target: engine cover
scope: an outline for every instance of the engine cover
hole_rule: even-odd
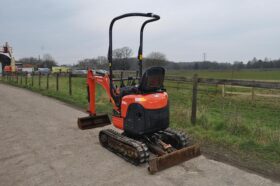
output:
[[[153,133],[157,131],[166,129],[169,125],[169,108],[168,103],[165,107],[158,109],[145,109],[141,104],[137,103],[134,103],[129,106],[127,114],[124,120],[124,130],[127,134],[135,136],[137,136],[145,134]]]

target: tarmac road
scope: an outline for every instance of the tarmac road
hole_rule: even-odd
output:
[[[12,186],[21,185],[28,186],[39,185],[64,186],[73,185],[77,186],[92,185],[161,185],[205,185],[209,186],[226,185],[242,185],[246,186],[253,185],[265,185],[274,186],[279,184],[255,174],[249,173],[232,166],[223,163],[208,159],[202,156],[153,175],[149,175],[146,164],[139,167],[131,165],[100,146],[98,140],[98,133],[100,129],[82,131],[77,128],[76,122],[78,117],[85,116],[85,113],[53,99],[22,89],[6,85],[0,84],[0,186]]]

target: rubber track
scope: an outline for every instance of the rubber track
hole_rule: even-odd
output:
[[[187,147],[189,144],[189,139],[185,133],[177,131],[173,129],[167,128],[169,129],[167,129],[163,131],[160,132],[165,133],[170,133],[175,135],[179,138],[181,145],[182,143],[182,148]]]
[[[149,152],[147,147],[145,144],[130,138],[123,135],[111,129],[107,129],[105,130],[101,130],[99,134],[99,140],[102,146],[129,162],[135,165],[139,165],[139,164],[147,162],[149,158]],[[135,149],[136,153],[138,154],[138,158],[136,159],[132,159],[131,157],[127,156],[119,151],[117,151],[113,148],[112,148],[108,145],[102,143],[100,139],[101,134],[102,135],[106,135],[108,140],[110,137],[111,139],[109,140],[115,140],[116,142],[121,143],[126,146],[131,148]]]

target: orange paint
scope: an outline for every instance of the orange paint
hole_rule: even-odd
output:
[[[89,110],[88,110],[91,115],[96,115],[96,110],[95,99],[96,83],[100,84],[105,90],[109,98],[111,103],[113,104],[113,108],[117,110],[118,110],[118,108],[115,103],[111,96],[110,91],[110,83],[109,77],[107,74],[104,76],[95,75],[93,71],[94,70],[89,69],[87,75],[87,84],[89,88],[89,98],[90,96]]]
[[[12,66],[5,66],[4,68],[4,72],[12,72]]]
[[[141,105],[146,109],[159,109],[165,107],[168,103],[168,97],[167,93],[163,92],[165,93],[155,93],[143,95],[134,95],[136,94],[124,96],[122,99],[121,110],[122,110],[121,115],[124,119],[126,116],[129,105],[133,103],[137,103]]]
[[[121,117],[112,116],[112,122],[115,127],[123,130],[124,119]]]

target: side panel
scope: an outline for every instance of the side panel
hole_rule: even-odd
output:
[[[136,136],[155,132],[161,130],[163,130],[169,127],[169,108],[168,104],[164,107],[160,109],[149,110],[144,108],[143,106],[137,103],[132,103],[129,107],[126,118],[124,120],[124,131],[129,134],[132,135]]]
[[[112,116],[112,122],[115,127],[123,130],[124,127],[123,122],[124,124],[124,119],[120,117]]]

